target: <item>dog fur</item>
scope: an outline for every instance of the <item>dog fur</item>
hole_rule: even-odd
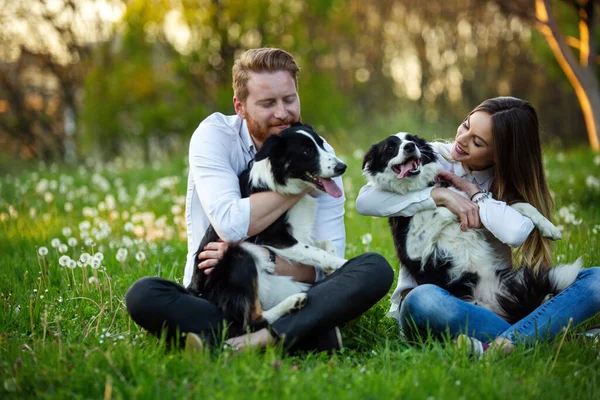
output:
[[[270,324],[283,315],[304,305],[307,298],[305,292],[311,285],[294,281],[291,277],[274,275],[275,265],[260,247],[267,247],[281,257],[293,263],[313,265],[329,274],[343,265],[347,261],[335,255],[335,247],[331,241],[317,241],[312,237],[316,213],[316,198],[306,195],[265,230],[241,243],[230,246],[211,274],[207,275],[197,268],[200,261],[197,256],[209,242],[217,240],[218,236],[211,225],[196,252],[196,267],[188,290],[194,294],[200,296],[217,305],[228,319],[244,327]],[[297,122],[279,134],[270,136],[257,154],[253,166],[239,177],[242,196],[247,197],[254,193],[266,191],[274,191],[284,195],[296,195],[304,193],[308,188],[326,192],[335,197],[340,197],[343,191],[330,179],[345,173],[346,165],[333,155],[325,150],[323,139],[309,126]]]
[[[459,218],[445,207],[438,207],[434,210],[421,210],[411,217],[390,217],[389,222],[396,251],[402,267],[406,269],[418,284],[430,283],[438,285],[458,297],[491,310],[506,320],[513,323],[523,318],[550,297],[562,291],[574,281],[581,267],[581,259],[572,264],[557,266],[549,270],[532,268],[527,265],[514,270],[502,255],[499,244],[485,229],[471,229],[461,232]],[[376,188],[401,194],[434,185],[435,178],[442,168],[431,145],[421,138],[404,132],[391,136],[372,146],[365,156],[363,163],[363,174]],[[512,206],[517,211],[530,218],[544,237],[556,240],[561,238],[560,231],[531,205],[526,203],[519,203]],[[450,188],[466,197],[463,192]]]

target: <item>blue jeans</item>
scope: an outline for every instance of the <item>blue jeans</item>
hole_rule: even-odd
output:
[[[468,303],[453,296],[448,292],[435,285],[427,284],[418,286],[411,291],[402,302],[399,312],[398,318],[401,329],[408,334],[422,333],[430,330],[433,335],[440,336],[448,332],[452,338],[464,333],[487,343],[498,337],[506,338],[514,342],[531,342],[537,339],[550,340],[569,324],[571,318],[571,328],[600,312],[600,266],[581,270],[574,283],[557,295],[544,303],[522,320],[513,325],[508,323],[490,310]]]

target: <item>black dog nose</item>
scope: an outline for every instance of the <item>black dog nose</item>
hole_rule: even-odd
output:
[[[347,167],[345,164],[340,162],[339,164],[338,162],[334,169],[334,171],[335,173],[340,175],[344,173]]]
[[[404,145],[404,152],[408,154],[413,153],[415,150],[415,144],[411,142],[409,142]]]

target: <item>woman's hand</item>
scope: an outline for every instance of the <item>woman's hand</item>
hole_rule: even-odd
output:
[[[198,266],[199,269],[204,270],[203,272],[207,275],[211,273],[213,269],[219,261],[223,256],[225,252],[228,248],[228,243],[224,242],[220,239],[216,242],[210,242],[204,247],[203,251],[198,254],[198,259],[203,260]]]
[[[481,190],[480,187],[475,184],[468,181],[467,180],[447,171],[443,171],[438,174],[438,178],[439,178],[449,183],[456,188],[462,191],[468,195],[469,199],[475,194]]]
[[[446,188],[436,188],[431,191],[431,196],[435,203],[438,205],[444,206],[460,218],[461,225],[461,229],[464,233],[468,228],[481,228],[482,226],[479,215],[479,206],[460,194]]]

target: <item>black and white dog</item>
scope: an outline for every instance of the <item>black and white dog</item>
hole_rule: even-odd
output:
[[[195,258],[196,263],[191,283],[187,289],[195,295],[199,295],[216,305],[223,311],[226,318],[245,328],[249,326],[258,327],[274,321],[289,312],[302,307],[306,301],[306,291],[310,285],[294,281],[291,277],[274,275],[275,264],[260,246],[270,249],[279,256],[292,262],[316,266],[329,275],[347,261],[336,256],[334,243],[327,241],[317,241],[312,237],[316,213],[316,199],[309,195],[305,196],[261,233],[229,248],[211,273],[207,275],[197,268],[199,261],[197,257],[206,244],[219,238],[211,225],[200,245]],[[269,136],[256,156],[254,164],[240,176],[240,187],[243,198],[262,191],[274,191],[284,195],[296,195],[313,188],[337,198],[342,196],[342,191],[332,179],[343,174],[347,166],[333,155],[325,150],[323,140],[310,126],[296,123],[278,134]]]
[[[515,269],[499,253],[499,248],[488,241],[484,229],[461,231],[458,217],[444,207],[438,207],[434,210],[423,210],[410,217],[390,217],[389,222],[396,251],[402,267],[406,269],[418,284],[432,283],[446,289],[455,296],[488,308],[509,322],[516,322],[527,315],[547,299],[573,283],[581,267],[580,259],[572,264],[557,266],[548,270],[526,267]],[[391,136],[372,146],[365,156],[363,163],[363,174],[376,188],[401,194],[433,185],[436,177],[442,168],[431,145],[421,138],[404,132]],[[556,240],[561,238],[560,231],[536,209],[528,203],[519,203],[511,206],[522,214],[530,218],[543,237]]]

